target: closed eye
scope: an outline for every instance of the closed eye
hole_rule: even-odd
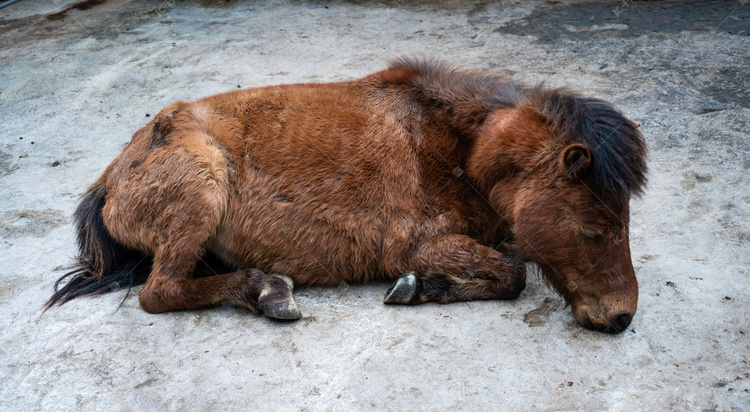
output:
[[[602,236],[603,234],[600,229],[594,228],[593,227],[581,226],[581,230],[584,236],[591,238],[597,238]]]

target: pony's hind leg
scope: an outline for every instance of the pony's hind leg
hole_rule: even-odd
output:
[[[141,161],[131,161],[140,146],[135,145],[112,167],[105,205],[102,210],[105,225],[115,239],[128,246],[154,255],[153,265],[145,285],[139,293],[140,304],[146,312],[155,313],[200,308],[225,300],[233,300],[253,310],[274,318],[295,319],[301,317],[292,296],[292,286],[286,279],[251,269],[205,277],[196,276],[197,265],[225,215],[230,191],[229,169],[222,153],[210,135],[197,131],[183,131],[159,138],[165,144],[156,146],[141,157]],[[159,121],[166,122],[170,120],[160,114]]]
[[[226,300],[234,301],[250,309],[255,313],[276,319],[294,320],[302,317],[292,294],[293,287],[291,279],[282,275],[268,275],[256,269],[246,269],[232,273],[199,278],[171,279],[151,282],[151,276],[139,295],[141,305],[148,313],[160,313],[170,311],[200,308]]]
[[[412,263],[416,270],[403,273],[394,283],[385,295],[384,302],[391,304],[416,304],[431,301],[443,303],[489,299],[515,299],[525,287],[525,265],[520,257],[513,254],[503,254],[491,248],[479,244],[471,238],[460,235],[441,235],[428,241],[418,249]]]
[[[212,213],[211,207],[198,207],[193,203],[181,203],[184,208],[190,207],[192,213],[186,212],[179,215],[184,217],[175,221],[170,224],[171,229],[157,249],[151,273],[139,295],[140,304],[145,311],[154,313],[201,308],[225,300],[233,300],[249,308],[255,312],[277,319],[299,319],[301,315],[292,296],[293,283],[288,277],[279,275],[268,275],[256,269],[240,270],[236,272],[195,278],[196,265],[204,251],[204,246],[214,232],[219,218],[218,213]]]

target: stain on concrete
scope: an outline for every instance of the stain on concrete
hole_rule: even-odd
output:
[[[550,297],[546,297],[541,305],[525,314],[523,320],[526,323],[531,327],[537,327],[545,325],[551,314],[559,309],[562,303],[560,299]]]
[[[88,10],[96,6],[103,4],[107,0],[84,0],[72,4],[66,7],[62,10],[58,12],[47,15],[47,19],[52,20],[59,20],[65,18],[71,11],[75,10],[79,10],[83,11]]]
[[[712,181],[713,177],[712,175],[707,173],[703,174],[693,171],[688,171],[683,174],[683,178],[680,183],[681,187],[686,190],[690,190],[694,189],[697,184],[702,183],[707,183]]]
[[[737,105],[746,108],[750,108],[750,93],[746,92],[750,89],[750,81],[747,77],[745,72],[743,72],[744,68],[736,67],[727,67],[718,70],[714,75],[710,83],[702,88],[703,93],[720,103],[705,107],[703,113],[721,110],[729,105]],[[745,60],[745,65],[750,65],[750,59],[746,55]],[[750,20],[745,20],[746,24],[750,24]]]
[[[8,35],[0,37],[0,48],[8,48],[25,43],[31,43],[50,37],[67,35],[80,38],[92,37],[97,40],[111,39],[123,35],[135,36],[140,34],[139,27],[170,10],[176,2],[162,2],[157,5],[143,4],[137,1],[119,0],[99,1],[87,1],[76,3],[57,12],[45,15],[34,15],[12,19],[0,19],[0,32]],[[85,20],[87,24],[83,25],[80,22]],[[28,30],[31,26],[35,30]]]
[[[19,168],[18,164],[13,162],[13,156],[9,154],[4,152],[0,152],[0,177],[10,174],[17,170]]]
[[[186,4],[197,4],[204,7],[227,7],[232,5],[238,2],[240,0],[174,0],[173,4],[177,3]]]
[[[18,289],[19,287],[23,285],[23,280],[25,279],[20,279],[16,277],[0,277],[0,298],[4,298],[12,295],[13,291]]]
[[[712,386],[714,388],[722,388],[728,385],[729,384],[736,382],[741,381],[744,379],[750,378],[750,372],[745,372],[747,373],[740,374],[734,377],[734,379],[719,380],[715,382]]]
[[[0,237],[14,238],[23,236],[42,237],[46,235],[51,231],[69,221],[61,210],[45,209],[43,210],[13,210],[5,213],[0,219]]]
[[[151,386],[158,382],[158,379],[154,378],[150,378],[146,380],[134,386],[133,385],[133,389],[139,389],[144,387]]]
[[[660,255],[656,254],[643,254],[639,259],[640,263],[641,262],[649,261],[657,259]]]
[[[534,36],[538,44],[561,46],[566,41],[573,41],[582,45],[614,39],[632,39],[644,36],[667,39],[678,33],[705,33],[742,36],[750,36],[750,2],[703,2],[688,1],[621,2],[541,5],[525,17],[513,20],[495,29],[496,33],[524,36]],[[743,69],[750,64],[748,57],[736,56],[742,63],[722,67],[717,70],[708,70],[704,67],[685,67],[671,60],[660,61],[658,66],[638,67],[637,72],[654,80],[658,76],[654,69],[658,68],[657,72],[674,65],[674,69],[683,73],[703,95],[706,102],[694,111],[698,114],[711,113],[737,107],[750,108],[749,80]],[[621,50],[618,42],[614,48],[620,50],[620,60],[616,63],[625,63],[629,60],[643,61],[642,49],[636,45],[625,46]],[[613,62],[599,65],[599,74],[609,78],[611,70],[618,71]],[[572,48],[571,53],[586,54],[586,47],[577,45]],[[667,93],[663,98],[680,95],[675,93]],[[668,81],[663,87],[669,88]]]
[[[439,0],[344,0],[345,3],[359,6],[372,7],[407,8],[423,8],[435,10],[456,11],[465,11],[471,8],[486,6],[487,1],[468,2],[461,0],[447,0],[443,1]],[[326,1],[320,1],[319,4],[324,5]]]
[[[516,20],[494,30],[500,33],[537,37],[539,42],[547,43],[562,40],[593,40],[609,37],[632,38],[647,34],[679,33],[684,31],[722,33],[747,36],[750,19],[750,5],[736,2],[728,2],[675,1],[587,3],[560,5],[549,5],[538,7],[525,18]]]
[[[706,114],[725,110],[728,108],[727,105],[720,103],[712,102],[702,105],[700,108],[696,113],[697,114]]]

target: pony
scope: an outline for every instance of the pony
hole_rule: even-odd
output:
[[[582,96],[568,89],[526,84],[506,76],[463,68],[426,58],[401,58],[391,61],[386,69],[359,79],[334,83],[289,84],[238,90],[166,107],[138,132],[86,193],[74,214],[80,253],[75,268],[58,280],[45,310],[76,298],[143,284],[138,296],[141,307],[148,313],[195,309],[230,300],[273,319],[299,319],[302,315],[292,296],[294,285],[331,285],[391,280],[383,302],[403,305],[517,298],[526,285],[526,262],[537,268],[546,283],[564,298],[575,319],[586,328],[615,333],[627,329],[637,309],[638,287],[629,249],[629,200],[641,194],[646,183],[646,145],[637,125],[604,100]]]

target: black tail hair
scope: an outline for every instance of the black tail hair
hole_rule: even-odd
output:
[[[93,185],[85,194],[75,212],[74,219],[76,224],[79,252],[78,261],[71,270],[56,281],[54,286],[55,292],[45,304],[45,311],[56,305],[61,305],[80,296],[104,294],[127,287],[129,292],[133,286],[145,283],[153,263],[152,257],[140,252],[129,249],[114,240],[104,224],[102,212],[105,202],[106,185],[101,181]],[[69,282],[60,288],[60,283],[69,278]]]

